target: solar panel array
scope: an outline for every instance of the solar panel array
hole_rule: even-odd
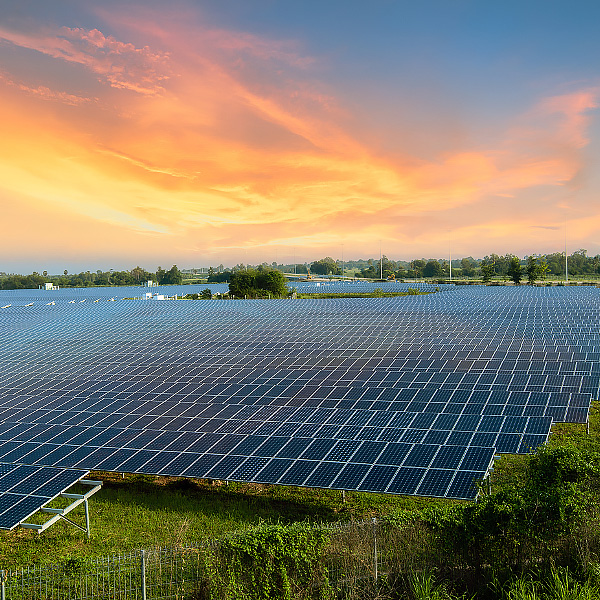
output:
[[[69,488],[86,475],[87,471],[72,469],[34,466],[11,463],[0,462],[0,529],[12,529],[25,520],[53,499]]]
[[[65,304],[90,303],[110,301],[121,301],[125,299],[140,298],[147,293],[164,295],[170,297],[198,293],[208,288],[215,294],[226,294],[230,286],[226,283],[206,283],[189,285],[144,287],[140,286],[99,287],[91,288],[63,288],[56,290],[25,289],[0,291],[0,309],[8,304],[12,308],[22,308],[29,304],[38,305]],[[434,291],[448,286],[421,282],[400,282],[395,281],[373,282],[362,280],[299,281],[289,280],[288,287],[291,291],[294,287],[298,292],[309,293],[333,293],[337,294],[358,293],[370,293],[379,288],[386,292],[404,292],[411,288],[426,291]]]
[[[0,312],[0,367],[5,375],[0,384],[0,461],[46,465],[447,497],[474,498],[474,481],[485,476],[496,452],[528,452],[546,441],[553,421],[587,422],[591,397],[597,398],[599,385],[598,288],[518,288],[470,287],[445,288],[438,294],[385,299],[351,299],[258,301],[86,302],[13,306]]]

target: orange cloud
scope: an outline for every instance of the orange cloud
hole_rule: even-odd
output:
[[[163,90],[162,82],[168,78],[168,57],[165,53],[153,52],[147,47],[137,48],[132,44],[118,41],[111,36],[106,36],[96,29],[88,31],[80,28],[63,27],[57,32],[46,31],[45,35],[37,36],[13,32],[0,28],[0,38],[17,46],[34,50],[52,57],[66,61],[83,65],[108,82],[112,87],[132,90],[144,94],[154,94]]]
[[[110,233],[124,253],[142,248],[153,252],[158,240],[175,254],[200,256],[209,253],[234,256],[240,248],[256,248],[256,260],[264,248],[279,246],[333,247],[348,239],[362,248],[375,246],[380,239],[400,252],[439,244],[450,228],[467,243],[479,245],[505,237],[541,239],[542,233],[532,234],[531,225],[541,207],[560,202],[552,195],[575,177],[584,163],[580,151],[588,142],[589,111],[596,106],[597,89],[543,99],[515,121],[503,140],[478,148],[458,148],[429,162],[403,153],[385,157],[363,140],[356,123],[361,115],[352,115],[330,87],[314,78],[318,59],[302,52],[295,43],[274,41],[243,33],[171,25],[141,18],[114,24],[145,43],[135,45],[99,31],[64,27],[58,30],[24,34],[0,29],[0,37],[19,48],[33,49],[75,69],[80,64],[108,84],[100,95],[87,97],[6,75],[0,81],[7,93],[0,103],[5,120],[0,155],[0,178],[6,195],[23,199],[45,211],[52,207]],[[514,207],[520,212],[518,222],[501,214],[498,207]],[[91,239],[82,229],[72,233],[82,244]],[[556,215],[548,214],[549,223],[562,217],[558,208]]]
[[[40,85],[36,87],[31,87],[14,81],[0,72],[0,81],[9,86],[15,87],[26,93],[40,97],[44,99],[62,102],[70,105],[75,106],[93,101],[93,98],[85,97],[61,91],[53,90],[46,86]]]

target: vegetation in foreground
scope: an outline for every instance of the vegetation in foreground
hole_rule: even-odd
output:
[[[293,598],[298,597],[399,598],[480,598],[501,599],[600,598],[600,448],[599,405],[595,402],[591,416],[590,436],[578,425],[557,425],[549,444],[533,455],[504,457],[497,462],[491,493],[484,493],[476,503],[347,492],[345,504],[340,493],[334,491],[137,476],[126,477],[97,473],[92,476],[106,480],[105,489],[91,500],[92,539],[88,541],[69,524],[58,524],[41,535],[22,530],[0,534],[0,567],[7,568],[34,563],[64,561],[157,545],[183,545],[236,532],[223,538],[219,551],[206,556],[209,578],[199,587],[197,598]],[[375,584],[373,578],[353,579],[352,585],[341,590],[332,584],[323,566],[344,559],[348,565],[363,540],[345,539],[334,544],[318,523],[360,521],[375,516],[385,525],[387,541],[382,547],[388,567]],[[291,572],[298,569],[314,583],[309,587],[298,585],[303,579],[290,580]],[[281,554],[292,567],[283,574],[272,558]],[[259,593],[253,581],[269,576]]]

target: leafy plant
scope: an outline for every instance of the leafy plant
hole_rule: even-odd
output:
[[[422,573],[412,574],[410,578],[410,589],[414,600],[453,600],[444,584],[436,584],[433,576],[431,573],[423,572]]]
[[[328,539],[326,531],[306,523],[297,523],[287,526],[276,524],[262,524],[258,527],[242,534],[228,537],[222,540],[209,561],[209,590],[211,599],[230,598],[265,600],[292,600],[301,596],[305,598],[326,598],[329,594],[327,573],[322,564],[323,551]]]

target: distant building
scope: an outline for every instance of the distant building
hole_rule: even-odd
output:
[[[158,300],[165,300],[165,298],[166,298],[164,294],[154,294],[151,292],[147,292],[149,293],[145,293],[142,299],[151,300],[151,299]]]
[[[48,282],[43,285],[39,285],[39,289],[50,290],[58,290],[61,288],[60,287],[55,285],[51,282]]]

